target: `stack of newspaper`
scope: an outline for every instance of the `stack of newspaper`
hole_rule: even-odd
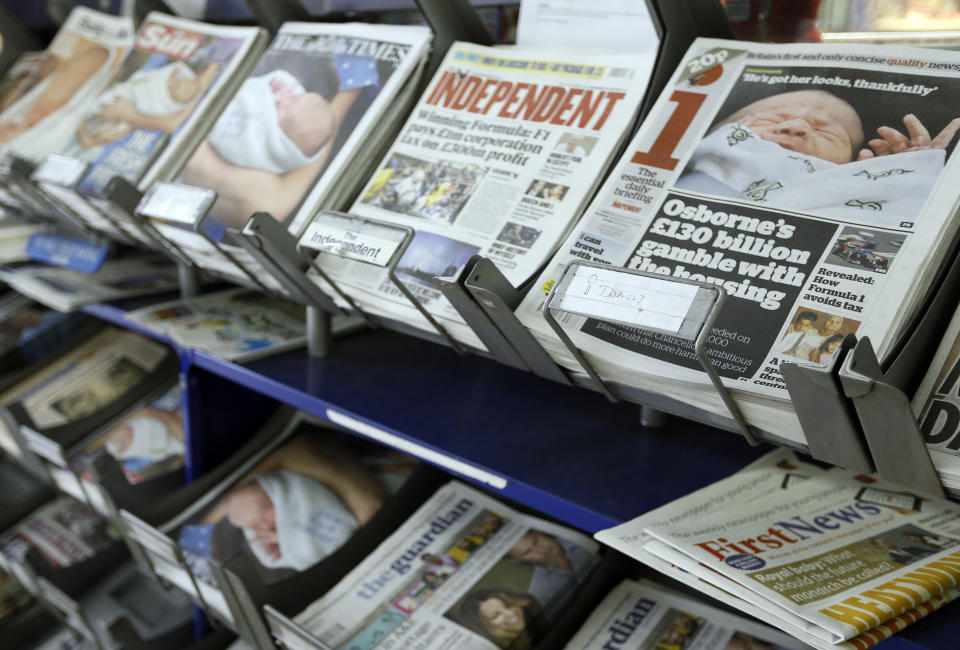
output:
[[[113,176],[121,176],[143,190],[158,180],[167,180],[181,168],[190,152],[196,147],[258,59],[266,41],[266,31],[253,27],[216,26],[151,12],[138,30],[132,48],[121,67],[114,72],[104,90],[83,105],[80,117],[57,152],[90,164],[76,188],[83,194],[95,197],[100,196]],[[93,227],[108,231],[117,229],[94,210],[84,208],[71,192],[52,183],[42,183],[44,191],[72,207]]]
[[[871,477],[853,475],[840,469],[824,470],[798,462],[789,451],[777,450],[730,477],[629,522],[597,534],[596,538],[660,571],[746,613],[755,616],[817,648],[869,648],[952,600],[960,577],[960,506],[944,500],[923,497]]]
[[[300,305],[248,289],[236,288],[216,293],[157,304],[130,312],[127,317],[133,323],[168,338],[181,347],[197,348],[224,359],[239,362],[246,361],[303,346],[306,340],[305,309]]]
[[[596,564],[597,545],[584,535],[535,517],[525,516],[470,487],[451,482],[442,488],[334,588],[289,622],[273,631],[287,648],[303,647],[295,633],[305,631],[328,647],[373,647],[377,642],[384,647],[458,647],[484,649],[535,647],[559,620]]]
[[[216,226],[206,235],[219,242],[226,227],[240,228],[254,212],[267,212],[298,236],[308,220],[322,208],[342,209],[354,196],[406,115],[431,43],[431,31],[425,27],[362,24],[286,23],[200,146],[194,148],[178,180],[185,184],[215,190],[218,196],[209,213]],[[215,251],[212,244],[196,233],[157,221],[158,230],[181,247],[202,266],[249,283],[248,272],[273,289],[277,282],[242,250],[223,241],[229,257]],[[238,269],[235,261],[242,263],[249,271]]]
[[[491,48],[469,43],[454,43],[399,135],[349,212],[416,230],[396,268],[401,280],[427,309],[458,339],[482,349],[482,344],[437,289],[434,277],[456,274],[473,255],[482,254],[492,259],[516,287],[530,281],[557,247],[596,190],[607,168],[631,131],[653,66],[654,56],[516,47]],[[434,333],[434,329],[387,277],[385,269],[323,253],[317,261],[366,310]],[[331,234],[309,226],[304,235],[304,243],[329,241]],[[377,244],[361,247],[376,252]]]
[[[919,421],[921,431],[930,451],[931,457],[943,483],[952,490],[960,490],[960,383],[960,361],[960,310],[957,311],[948,326],[928,370],[913,399],[913,410]]]
[[[131,20],[94,11],[81,6],[73,9],[40,59],[30,56],[14,65],[5,77],[14,88],[11,94],[6,94],[0,108],[0,154],[15,154],[38,162],[48,153],[58,151],[71,139],[81,123],[86,109],[104,89],[123,61],[132,43],[134,28]]]
[[[870,337],[883,361],[896,346],[928,291],[956,234],[956,134],[960,126],[960,53],[857,45],[775,45],[714,40],[696,40],[602,190],[518,310],[518,316],[560,364],[577,371],[580,367],[540,314],[547,293],[570,261],[585,260],[656,274],[665,280],[698,281],[721,288],[729,296],[707,340],[707,355],[751,423],[797,443],[804,439],[778,367],[786,361],[825,365],[834,357],[845,334]],[[601,375],[629,386],[658,393],[723,415],[728,412],[696,359],[691,341],[679,338],[673,325],[656,331],[567,314],[560,322]],[[636,311],[650,281],[617,275],[618,288],[606,280],[595,291],[600,303]],[[690,289],[676,283],[665,283],[667,295]],[[678,324],[687,312],[668,313]]]
[[[804,650],[807,645],[768,627],[704,604],[647,580],[624,580],[605,597],[574,637],[565,646],[566,650],[644,650],[648,649],[677,650]]]

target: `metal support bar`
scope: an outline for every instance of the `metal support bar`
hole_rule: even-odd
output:
[[[852,399],[864,431],[865,437],[878,472],[883,478],[919,491],[939,497],[944,497],[944,490],[912,411],[909,398],[899,389],[886,381],[869,338],[862,338],[844,361],[839,375],[845,394]]]
[[[318,650],[333,650],[335,649],[317,638],[301,626],[268,604],[264,606],[263,610],[274,637],[281,645],[287,648],[294,648],[309,647]],[[287,644],[287,636],[297,645]]]
[[[434,317],[429,311],[399,278],[396,272],[396,261],[387,268],[388,277],[394,285],[458,354],[462,356],[466,356],[466,350]]]
[[[200,275],[197,269],[193,267],[177,263],[178,280],[181,298],[185,299],[197,296],[200,292],[201,281],[200,280]]]
[[[647,428],[665,428],[669,423],[669,415],[662,411],[658,410],[646,405],[641,405],[640,416],[641,425]]]
[[[856,344],[856,337],[851,334],[846,337],[828,365],[822,366],[805,363],[781,362],[780,370],[812,456],[858,473],[871,473],[875,470],[863,432],[852,402],[845,396],[838,374],[843,361]]]
[[[324,358],[328,356],[331,345],[332,334],[331,321],[332,317],[330,313],[315,306],[308,305],[306,309],[307,343],[308,357],[317,359]]]

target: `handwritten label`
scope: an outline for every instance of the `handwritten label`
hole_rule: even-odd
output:
[[[550,307],[561,311],[642,328],[654,329],[679,334],[690,311],[699,288],[694,285],[646,277],[615,269],[584,266],[573,264],[564,275]]]
[[[87,162],[58,154],[49,154],[36,168],[31,178],[38,182],[46,182],[64,187],[74,187],[83,176],[88,166]]]
[[[300,246],[313,250],[334,254],[345,258],[364,262],[381,267],[388,266],[399,248],[407,238],[408,230],[332,213],[321,213],[307,228],[299,242]]]
[[[99,269],[106,258],[109,248],[104,244],[97,244],[46,233],[36,233],[28,240],[25,251],[29,258],[38,261],[53,265],[70,268],[88,273],[92,273]]]
[[[217,193],[213,190],[175,183],[159,182],[154,184],[141,200],[137,208],[138,213],[148,218],[194,227],[210,210],[217,198]]]

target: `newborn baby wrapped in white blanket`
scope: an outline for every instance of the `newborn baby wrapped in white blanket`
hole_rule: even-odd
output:
[[[273,505],[276,528],[276,543],[264,542],[256,531],[244,527],[243,532],[257,560],[266,568],[290,568],[303,571],[335,551],[347,541],[358,527],[357,521],[339,498],[330,490],[314,480],[280,468],[255,477]]]
[[[899,226],[903,222],[913,222],[943,169],[946,155],[944,149],[928,149],[875,157],[843,164],[838,164],[789,150],[773,142],[763,140],[747,127],[732,122],[718,128],[700,143],[687,164],[687,172],[676,182],[677,189],[738,198],[842,220],[864,221],[877,226]]]
[[[171,434],[167,425],[154,417],[133,417],[121,426],[129,427],[131,432],[131,440],[125,447],[113,440],[108,440],[105,446],[110,455],[121,461],[137,458],[158,461],[174,455],[184,455],[185,447],[183,443]]]
[[[133,104],[138,112],[146,116],[159,116],[168,115],[184,109],[188,104],[175,99],[170,93],[170,80],[175,74],[184,79],[197,79],[197,74],[183,61],[175,61],[162,67],[137,71],[127,81],[116,84],[100,97],[94,113],[98,112],[103,106],[121,98]]]
[[[264,170],[277,174],[283,174],[313,162],[321,156],[326,148],[326,140],[321,133],[329,130],[328,122],[331,118],[325,101],[315,93],[308,93],[298,79],[285,70],[276,70],[261,76],[248,78],[223,112],[208,135],[208,142],[221,158],[234,165]],[[309,129],[311,133],[295,133],[294,129]]]

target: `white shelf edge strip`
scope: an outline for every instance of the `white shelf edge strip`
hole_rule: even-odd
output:
[[[505,489],[508,484],[506,479],[418,444],[407,440],[332,409],[326,409],[326,416],[332,422],[383,443],[459,474],[501,490]]]

